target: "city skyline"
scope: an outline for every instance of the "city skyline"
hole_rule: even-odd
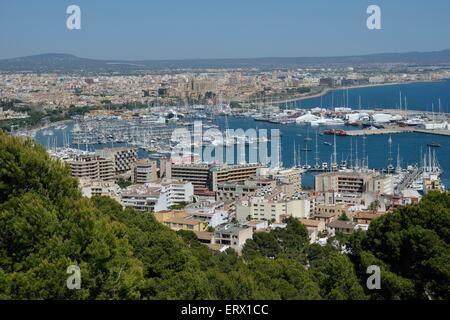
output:
[[[132,4],[78,1],[44,2],[24,4],[24,0],[11,3],[0,1],[0,37],[4,45],[0,54],[0,59],[12,58],[47,53],[67,53],[82,57],[97,59],[136,60],[217,59],[272,57],[320,57],[373,54],[387,52],[437,51],[450,48],[450,42],[445,32],[450,29],[450,23],[447,18],[450,5],[447,1],[436,0],[426,3],[422,1],[398,1],[394,3],[383,0],[372,2],[355,0],[337,4],[322,0],[312,3],[285,0],[282,4],[271,1],[256,1],[217,3],[199,1],[187,3],[176,0],[170,1],[153,1],[149,3],[140,2]],[[369,30],[366,26],[367,15],[366,10],[372,3],[381,7],[382,30]],[[68,30],[66,26],[67,15],[66,8],[74,3],[81,8],[81,30]]]

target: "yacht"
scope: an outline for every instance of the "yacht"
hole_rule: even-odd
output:
[[[311,126],[341,126],[345,125],[345,124],[344,120],[337,118],[320,118],[320,119],[313,121],[311,121]]]

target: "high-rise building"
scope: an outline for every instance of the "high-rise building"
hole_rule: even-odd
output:
[[[97,156],[84,156],[68,161],[70,166],[72,176],[79,178],[85,178],[93,180],[109,181],[114,180],[115,176],[115,172],[114,165],[113,161]]]
[[[103,149],[97,152],[101,157],[113,161],[116,173],[116,174],[120,174],[125,173],[131,170],[133,165],[137,160],[137,150],[133,148],[112,148],[108,149]]]
[[[257,170],[262,167],[262,165],[256,164],[250,164],[246,165],[240,165],[226,166],[228,165],[212,167],[211,170],[211,187],[213,191],[218,191],[218,184],[226,182],[244,182],[252,176],[256,175]]]
[[[218,185],[222,183],[231,182],[245,182],[247,179],[256,174],[258,168],[263,167],[257,164],[243,165],[214,165],[194,163],[190,164],[175,164],[168,162],[165,165],[164,171],[167,178],[177,179],[190,182],[197,187],[207,187],[214,191],[218,191]]]
[[[191,182],[194,186],[199,187],[210,187],[210,166],[206,164],[178,164],[180,165],[173,164],[169,162],[166,163],[165,173],[167,178],[177,179]]]
[[[361,193],[369,191],[369,184],[372,180],[380,174],[373,172],[366,173],[358,172],[331,172],[318,175],[315,178],[315,192],[325,192],[332,191],[342,193]]]

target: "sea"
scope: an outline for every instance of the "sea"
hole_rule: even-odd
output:
[[[371,109],[375,108],[398,109],[400,105],[400,94],[402,98],[402,109],[407,105],[408,110],[414,110],[444,112],[450,112],[450,79],[446,81],[403,84],[356,88],[345,90],[334,90],[321,97],[295,102],[288,104],[289,108],[310,109],[316,107],[330,108],[341,106],[347,106],[353,109]],[[450,137],[415,133],[404,133],[391,135],[392,143],[391,148],[388,142],[390,136],[384,135],[377,135],[364,137],[337,137],[337,156],[338,164],[342,159],[349,163],[351,159],[355,160],[356,144],[358,149],[358,159],[368,158],[368,168],[385,169],[391,162],[395,167],[399,153],[399,161],[404,169],[409,165],[418,165],[421,161],[421,154],[427,151],[427,145],[431,143],[440,144],[441,148],[433,148],[440,165],[444,172],[441,178],[444,185],[450,188]],[[288,124],[276,124],[256,121],[252,118],[236,117],[218,117],[216,121],[220,128],[239,129],[279,129],[281,134],[281,156],[284,167],[290,167],[297,163],[313,165],[317,163],[330,162],[330,158],[333,152],[333,136],[320,135],[327,127],[314,128],[308,125]],[[302,185],[307,188],[313,188],[314,174],[310,173],[302,177]],[[36,141],[46,146],[49,139],[39,130],[36,135]],[[62,144],[62,131],[56,131],[59,143]],[[90,147],[96,149],[111,147],[110,145],[100,145]],[[146,153],[140,150],[139,157],[147,157]],[[297,152],[299,148],[310,150]],[[316,133],[318,153],[316,155]],[[439,111],[439,99],[442,103]],[[70,126],[65,130],[70,130]],[[342,129],[350,130],[344,127]]]

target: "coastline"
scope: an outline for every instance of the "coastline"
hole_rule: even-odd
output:
[[[398,82],[393,82],[378,84],[359,85],[342,87],[334,88],[328,88],[330,87],[325,88],[320,92],[307,96],[276,101],[273,102],[273,104],[280,104],[294,102],[303,101],[318,98],[325,96],[329,93],[335,91],[346,90],[350,90],[364,88],[380,87],[387,86],[404,85],[422,83],[429,83],[445,81],[445,78],[440,80],[422,80],[418,81]]]

